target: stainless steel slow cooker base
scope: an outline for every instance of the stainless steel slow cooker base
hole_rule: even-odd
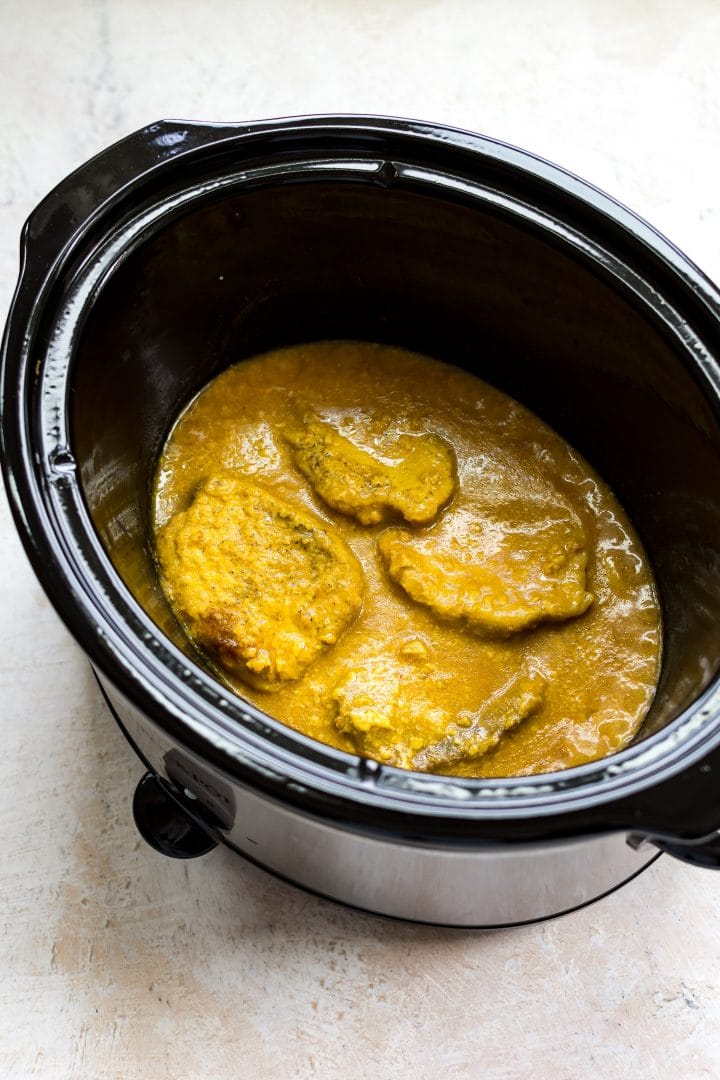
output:
[[[259,866],[318,895],[374,914],[458,928],[500,928],[551,918],[591,903],[630,880],[660,856],[658,850],[648,843],[634,849],[621,832],[544,843],[488,844],[450,848],[384,839],[348,830],[287,808],[214,771],[188,751],[181,751],[101,675],[97,676],[118,723],[151,770],[165,779],[185,805],[181,815],[195,802],[197,814],[208,814],[216,823],[216,833],[223,842]]]

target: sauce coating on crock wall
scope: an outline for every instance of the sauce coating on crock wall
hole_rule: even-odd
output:
[[[650,567],[632,526],[610,490],[571,447],[520,404],[462,370],[398,349],[365,343],[331,342],[292,347],[241,362],[217,377],[179,417],[159,463],[154,500],[157,549],[163,585],[180,620],[226,683],[279,720],[320,741],[402,767],[455,775],[497,777],[551,771],[595,759],[622,747],[638,729],[655,692],[661,649],[661,618]]]

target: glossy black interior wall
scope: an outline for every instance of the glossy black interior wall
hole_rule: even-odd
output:
[[[680,357],[636,305],[579,259],[507,218],[406,188],[322,181],[255,189],[200,208],[170,224],[139,246],[113,273],[96,300],[77,351],[73,375],[74,447],[92,517],[120,574],[157,623],[185,649],[190,649],[164,603],[155,578],[148,532],[150,483],[161,445],[177,413],[206,381],[229,363],[276,346],[317,339],[355,338],[399,344],[464,366],[527,404],[577,447],[613,487],[635,522],[656,570],[665,616],[665,662],[659,695],[643,731],[652,732],[696,698],[720,666],[720,440],[718,422]]]

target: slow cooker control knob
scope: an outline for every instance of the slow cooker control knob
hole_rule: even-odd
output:
[[[136,789],[133,801],[133,813],[136,826],[141,836],[153,849],[166,856],[181,859],[194,858],[205,854],[217,846],[218,842],[191,811],[185,807],[180,794],[171,793],[168,785],[152,773],[148,772],[141,779]]]

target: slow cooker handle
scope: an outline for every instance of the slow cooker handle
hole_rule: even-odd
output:
[[[693,842],[665,837],[634,833],[628,836],[628,842],[633,848],[638,848],[642,845],[649,843],[657,848],[663,853],[668,854],[690,865],[710,869],[720,870],[720,833],[716,832],[709,836]]]
[[[141,779],[136,789],[133,801],[133,814],[136,826],[143,839],[156,851],[171,858],[184,859],[193,858],[206,854],[218,845],[219,841],[213,834],[212,826],[200,818],[199,814],[190,808],[180,792],[172,789],[168,783],[149,771]]]
[[[86,232],[97,215],[146,184],[173,159],[185,159],[194,152],[214,144],[230,142],[268,124],[218,124],[168,120],[161,120],[135,132],[104,150],[60,182],[35,208],[26,222],[22,236],[22,278],[29,283],[40,283],[68,243]]]

